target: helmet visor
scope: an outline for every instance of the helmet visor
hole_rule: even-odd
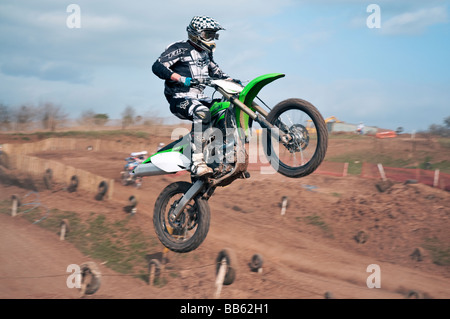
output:
[[[200,34],[200,36],[203,40],[208,41],[218,40],[219,38],[219,34],[214,30],[202,30]]]

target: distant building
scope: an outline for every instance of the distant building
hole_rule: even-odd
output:
[[[327,124],[327,128],[329,132],[351,132],[356,133],[357,131],[358,126],[357,124],[353,124],[342,122],[328,122]],[[375,134],[377,133],[379,129],[378,127],[368,126],[364,126],[364,134]]]

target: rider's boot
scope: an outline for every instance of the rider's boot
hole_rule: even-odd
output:
[[[204,177],[212,174],[213,170],[209,167],[207,165],[204,159],[203,148],[205,141],[203,136],[205,131],[210,125],[209,121],[205,124],[201,118],[199,119],[194,119],[191,134],[191,159],[192,163],[191,168],[191,172],[194,177]],[[199,116],[198,114],[203,112],[198,112],[194,115]]]
[[[192,156],[192,160],[191,171],[194,176],[199,177],[204,177],[212,174],[213,170],[209,167],[207,165],[204,159],[203,153],[193,153]]]

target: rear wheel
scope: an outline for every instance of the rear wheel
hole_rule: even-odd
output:
[[[161,193],[156,201],[154,211],[153,220],[155,231],[162,244],[169,249],[176,252],[188,252],[197,248],[204,240],[209,230],[210,220],[210,211],[208,203],[205,199],[198,197],[190,201],[180,215],[178,219],[175,218],[174,211],[182,196],[188,191],[192,184],[185,182],[175,182],[166,187]]]
[[[280,173],[289,177],[301,177],[306,176],[314,172],[324,159],[326,153],[328,140],[328,134],[325,122],[319,111],[310,103],[301,99],[288,99],[277,104],[268,115],[267,120],[279,130],[279,134],[288,138],[285,143],[278,141],[269,130],[264,130],[264,149],[269,160],[273,168]]]

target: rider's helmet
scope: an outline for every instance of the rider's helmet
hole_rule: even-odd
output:
[[[225,30],[217,21],[209,17],[205,16],[194,16],[189,24],[187,28],[188,36],[189,40],[191,41],[202,49],[212,53],[216,48],[215,41],[219,38],[219,34],[216,33],[220,30]]]

